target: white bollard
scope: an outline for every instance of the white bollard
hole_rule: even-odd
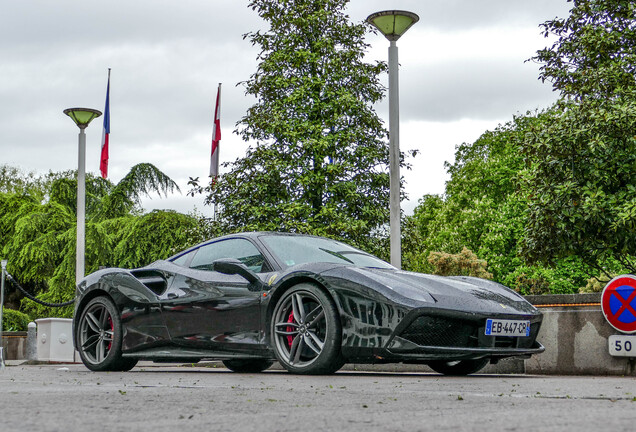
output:
[[[27,360],[32,361],[37,361],[37,335],[36,330],[37,326],[35,322],[30,322],[28,325],[26,347],[26,354]]]
[[[72,319],[58,318],[43,318],[36,320],[37,328],[37,357],[38,361],[42,361],[58,363],[74,363],[74,349],[72,341]]]

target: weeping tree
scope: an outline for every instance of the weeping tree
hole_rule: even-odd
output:
[[[379,75],[387,70],[385,63],[366,63],[363,59],[367,47],[363,36],[371,29],[366,23],[352,24],[344,11],[349,0],[253,0],[248,5],[270,25],[267,30],[248,33],[244,37],[260,49],[258,69],[243,84],[246,94],[256,96],[257,102],[238,123],[235,132],[251,144],[244,157],[223,165],[228,171],[203,189],[195,179],[193,192],[207,193],[206,204],[218,204],[220,221],[228,231],[249,230],[276,230],[312,233],[345,239],[364,247],[369,246],[371,234],[388,221],[388,196],[389,192],[387,131],[371,106],[383,97],[384,88],[379,81]]]
[[[156,211],[143,215],[140,203],[142,196],[156,193],[163,196],[180,189],[171,179],[151,164],[138,164],[117,184],[89,174],[87,178],[86,272],[96,271],[99,266],[137,267],[167,256],[202,239],[204,228],[198,218],[170,211]],[[75,281],[76,180],[73,171],[46,176],[52,181],[42,181],[44,187],[34,194],[20,193],[0,193],[0,239],[2,246],[2,256],[9,260],[8,270],[32,293],[38,293],[38,298],[51,303],[63,302],[73,298]],[[22,308],[35,316],[70,316],[73,308],[51,309],[26,300]]]

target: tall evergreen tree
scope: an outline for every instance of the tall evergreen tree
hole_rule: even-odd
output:
[[[246,33],[245,38],[260,48],[258,70],[243,84],[247,94],[256,96],[257,102],[238,123],[236,133],[251,143],[246,156],[224,166],[230,170],[205,189],[208,203],[218,203],[220,221],[230,230],[281,230],[313,233],[343,238],[362,246],[367,244],[371,232],[388,221],[388,155],[387,132],[371,106],[383,97],[384,88],[379,81],[379,75],[387,70],[384,62],[372,64],[362,61],[368,45],[364,41],[364,34],[371,29],[367,23],[352,24],[344,11],[349,0],[254,0],[248,5],[269,23],[269,30]]]

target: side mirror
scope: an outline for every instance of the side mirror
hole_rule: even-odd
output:
[[[243,263],[236,259],[228,258],[224,258],[214,261],[212,264],[212,270],[223,274],[232,275],[236,274],[242,277],[255,287],[255,289],[250,288],[250,290],[258,291],[262,289],[262,282],[254,272],[249,269]]]

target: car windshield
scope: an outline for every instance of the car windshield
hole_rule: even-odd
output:
[[[288,266],[314,262],[323,262],[352,265],[359,267],[365,267],[389,269],[395,268],[389,264],[373,256],[340,242],[324,238],[301,236],[271,235],[260,236],[260,238],[267,247],[278,259],[282,263]]]

